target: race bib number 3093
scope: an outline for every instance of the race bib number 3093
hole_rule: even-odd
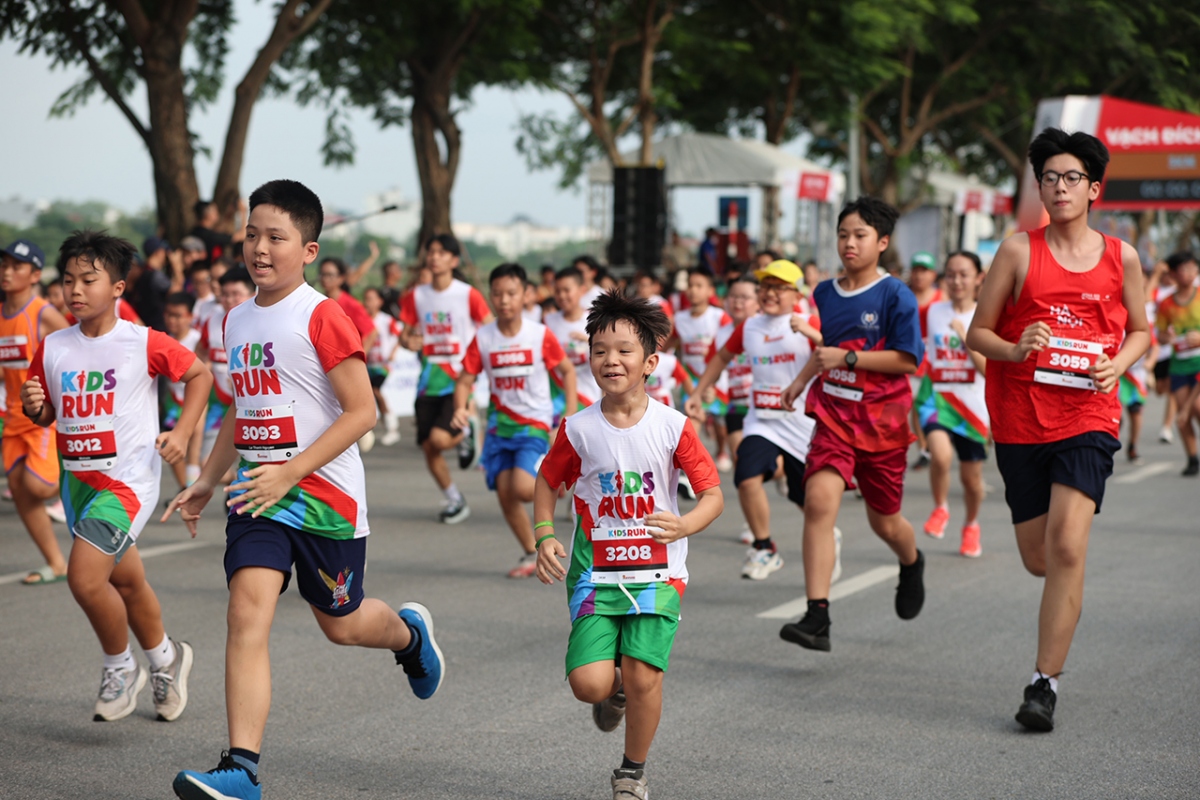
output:
[[[235,448],[248,461],[263,463],[288,461],[299,452],[293,409],[291,405],[261,408],[238,408],[235,429]]]

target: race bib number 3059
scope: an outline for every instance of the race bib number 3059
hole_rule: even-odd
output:
[[[117,464],[117,452],[113,422],[111,418],[101,418],[80,422],[59,420],[57,424],[57,445],[62,458],[63,468],[68,471],[109,471]]]
[[[598,584],[665,582],[668,578],[667,545],[654,540],[644,526],[632,526],[624,528],[596,528],[592,532],[593,561],[592,582]]]
[[[235,448],[248,461],[264,463],[288,461],[299,453],[293,409],[291,405],[261,408],[238,408],[235,429]]]
[[[1035,382],[1085,390],[1095,390],[1095,385],[1089,374],[1089,370],[1103,352],[1103,347],[1098,343],[1056,337],[1052,337],[1047,347],[1038,354],[1034,375]]]

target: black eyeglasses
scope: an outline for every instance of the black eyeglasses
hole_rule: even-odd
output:
[[[1074,170],[1070,170],[1063,173],[1051,171],[1047,171],[1042,174],[1040,182],[1042,186],[1049,188],[1056,186],[1061,178],[1067,187],[1076,187],[1084,178],[1091,179],[1086,173]]]

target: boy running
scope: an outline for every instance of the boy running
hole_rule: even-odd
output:
[[[193,327],[194,298],[184,291],[167,295],[164,308],[164,322],[167,333],[189,351],[195,352],[201,337],[201,332]],[[186,457],[172,465],[173,471],[180,489],[185,488],[199,476],[201,452],[205,426],[197,425],[188,438]],[[165,397],[164,427],[168,430],[173,430],[179,422],[187,387],[182,381],[169,383]]]
[[[275,607],[295,568],[300,595],[310,604],[319,627],[332,643],[394,651],[416,696],[425,699],[436,693],[444,673],[428,609],[417,603],[405,603],[397,613],[381,600],[364,598],[363,587],[368,529],[363,466],[355,443],[376,423],[360,334],[340,307],[304,282],[304,267],[316,260],[323,212],[318,196],[296,181],[278,180],[262,185],[251,196],[244,251],[259,291],[255,299],[230,310],[224,323],[235,402],[225,418],[212,454],[199,479],[172,502],[164,519],[177,508],[194,535],[200,514],[226,470],[238,461],[237,480],[228,488],[225,566],[230,593],[226,655],[226,699],[230,745],[217,767],[207,772],[181,771],[174,780],[173,789],[182,800],[262,798],[257,765],[272,694],[268,643]]]
[[[703,268],[693,268],[688,271],[688,289],[689,309],[675,317],[673,335],[677,343],[681,362],[693,384],[698,382],[709,361],[710,351],[721,326],[731,323],[731,317],[720,307],[711,305],[710,301],[717,293],[712,275]],[[719,471],[726,472],[732,470],[732,461],[726,450],[726,435],[724,416],[728,408],[728,384],[718,372],[716,381],[708,388],[712,390],[712,397],[703,407],[704,414],[693,417],[698,428],[711,419],[715,428],[717,443],[716,465]]]
[[[981,556],[980,529],[978,515],[984,496],[983,467],[989,435],[989,420],[984,393],[986,360],[966,347],[966,332],[975,311],[977,290],[983,275],[981,260],[974,252],[961,251],[948,256],[943,281],[949,299],[932,303],[926,314],[926,339],[927,367],[919,388],[916,404],[930,455],[930,482],[935,506],[924,526],[924,532],[935,539],[942,539],[950,516],[948,501],[952,456],[957,453],[966,507],[966,518],[961,534],[960,554],[969,558]]]
[[[233,402],[234,389],[231,377],[228,351],[225,344],[225,321],[229,312],[254,296],[256,287],[247,269],[239,265],[222,274],[219,283],[219,309],[209,314],[201,329],[201,337],[197,347],[197,353],[211,368],[214,380],[206,418],[202,457],[206,460],[214,447],[219,430]]]
[[[431,269],[432,283],[419,285],[402,297],[400,320],[405,326],[401,339],[402,346],[421,354],[423,362],[415,406],[418,445],[422,448],[427,468],[446,498],[438,519],[445,524],[456,524],[470,517],[470,507],[450,476],[450,471],[442,454],[445,449],[459,448],[459,467],[468,468],[475,459],[476,443],[474,414],[465,429],[453,426],[455,386],[466,348],[475,335],[478,326],[492,321],[492,315],[482,294],[472,286],[455,278],[454,273],[459,264],[460,245],[452,235],[442,234],[433,237],[426,245],[426,263]]]
[[[1197,454],[1197,437],[1194,426],[1200,422],[1200,292],[1197,288],[1198,265],[1196,259],[1190,252],[1175,253],[1167,259],[1169,273],[1177,289],[1159,305],[1156,323],[1160,343],[1172,345],[1168,374],[1171,394],[1177,409],[1176,423],[1187,460],[1182,476],[1200,476],[1200,459]]]
[[[36,293],[44,262],[44,254],[35,243],[19,239],[2,252],[0,259],[0,288],[3,292],[3,313],[0,319],[0,365],[4,372],[6,408],[0,447],[12,499],[22,521],[45,562],[43,566],[30,572],[24,580],[25,585],[42,585],[66,580],[67,564],[56,539],[51,518],[45,504],[57,495],[60,473],[54,431],[34,424],[20,409],[20,391],[28,376],[31,359],[45,337],[50,333],[67,327],[68,323],[56,309]]]
[[[488,488],[495,492],[505,519],[525,554],[507,576],[515,579],[532,577],[537,558],[532,525],[524,505],[533,501],[538,466],[547,452],[553,417],[549,372],[556,372],[564,390],[566,417],[576,409],[575,371],[554,334],[545,326],[523,317],[523,298],[528,276],[519,264],[501,264],[489,276],[491,300],[497,319],[481,327],[468,347],[456,385],[453,425],[462,428],[471,415],[468,406],[477,375],[486,372],[491,392],[482,458]]]
[[[399,348],[400,324],[398,320],[383,310],[385,302],[383,292],[375,287],[368,287],[363,294],[363,306],[372,319],[376,335],[367,352],[367,365],[373,393],[379,413],[384,420],[385,432],[379,442],[386,447],[400,442],[399,417],[390,410],[381,389],[389,374],[391,362]]]
[[[686,417],[647,396],[644,386],[658,359],[655,346],[669,335],[671,325],[661,310],[642,299],[628,299],[614,292],[601,296],[592,307],[588,322],[592,368],[604,399],[565,421],[539,472],[535,493],[535,530],[548,529],[538,542],[537,576],[544,583],[566,579],[572,629],[567,647],[566,672],[575,698],[592,705],[594,721],[602,731],[613,731],[626,718],[624,759],[611,778],[614,800],[646,800],[645,762],[661,716],[663,679],[679,620],[680,600],[688,582],[686,537],[705,529],[724,509],[719,479],[711,458]],[[552,532],[558,488],[574,484],[576,522],[568,571],[558,561],[567,554]],[[678,516],[676,487],[680,471],[689,473],[700,500],[688,515]]]
[[[801,621],[783,626],[780,636],[807,649],[829,651],[829,587],[837,559],[835,525],[844,490],[858,486],[866,503],[869,526],[897,555],[900,566],[894,609],[901,620],[915,619],[924,603],[923,556],[916,546],[913,527],[901,513],[907,448],[914,438],[908,423],[913,398],[908,380],[924,357],[915,296],[901,281],[879,271],[879,259],[886,250],[899,212],[877,198],[865,197],[844,206],[838,218],[838,249],[845,275],[819,284],[812,295],[820,312],[824,346],[815,347],[811,360],[781,396],[781,407],[789,411],[816,375],[806,399],[806,413],[816,419],[805,472],[804,568],[808,609]]]
[[[590,358],[586,328],[587,321],[585,311],[580,304],[583,293],[583,277],[576,267],[566,267],[556,274],[554,284],[554,298],[559,310],[545,314],[545,324],[558,340],[575,371],[578,409],[584,408],[599,400],[600,392],[590,368]],[[552,372],[551,376],[556,425],[563,415],[565,404],[565,391]]]
[[[723,373],[728,386],[729,402],[725,417],[727,444],[736,469],[737,452],[743,437],[742,429],[747,412],[753,380],[752,368],[745,352],[733,357]],[[729,283],[725,303],[725,309],[731,321],[719,329],[710,353],[710,359],[724,346],[736,328],[759,311],[758,298],[758,281],[751,275],[740,275]],[[754,543],[755,537],[747,524],[739,535],[739,541],[743,544],[750,545]],[[775,477],[781,477],[781,472],[777,468]]]
[[[933,303],[943,301],[942,291],[937,284],[936,259],[928,252],[922,251],[914,254],[911,260],[909,285],[917,301],[922,341],[926,341],[928,312]],[[918,417],[917,406],[914,405],[911,418],[919,449],[918,459],[912,464],[911,469],[918,470],[926,468],[930,462],[930,456],[925,435]],[[928,369],[928,361],[920,363],[916,374],[909,378],[911,390],[915,396]]]
[[[65,296],[79,324],[50,334],[39,347],[20,395],[23,412],[33,423],[44,427],[57,423],[57,444],[64,472],[61,494],[73,540],[68,569],[68,584],[99,639],[103,654],[102,680],[94,714],[95,721],[115,721],[131,714],[148,674],[135,660],[128,638],[131,628],[150,663],[155,709],[160,720],[178,719],[188,703],[188,679],[193,660],[192,646],[166,636],[159,602],[146,577],[135,541],[158,502],[162,458],[172,464],[184,458],[190,432],[199,422],[211,381],[208,369],[189,351],[166,334],[116,318],[115,304],[123,291],[136,249],[130,242],[102,233],[74,232],[60,247]],[[158,396],[155,379],[158,375],[188,384],[177,431],[158,432]]]
[[[1058,684],[1081,611],[1087,543],[1094,514],[1099,513],[1118,442],[1121,409],[1115,389],[1119,378],[1147,349],[1150,341],[1145,315],[1141,265],[1135,248],[1088,227],[1088,207],[1099,195],[1109,157],[1106,147],[1094,136],[1046,128],[1031,143],[1028,154],[1050,222],[1047,227],[1008,237],[1000,246],[982,287],[966,344],[988,359],[987,400],[1000,470],[1023,564],[1031,574],[1045,579],[1039,616],[1036,666],[1015,719],[1035,731],[1052,731]]]

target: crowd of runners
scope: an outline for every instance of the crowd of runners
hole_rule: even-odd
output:
[[[688,582],[687,542],[725,512],[721,473],[730,473],[744,523],[742,577],[762,582],[793,559],[802,566],[808,609],[778,632],[782,640],[816,652],[832,650],[830,588],[840,575],[842,497],[854,490],[864,501],[867,523],[899,563],[893,610],[902,621],[918,617],[925,601],[925,558],[902,503],[906,472],[927,468],[934,509],[921,530],[934,540],[960,524],[959,553],[982,554],[983,461],[995,455],[1024,566],[1044,581],[1034,664],[1015,718],[1029,730],[1052,731],[1058,687],[1081,608],[1087,540],[1126,427],[1125,457],[1135,462],[1149,377],[1171,401],[1159,438],[1178,436],[1186,452],[1184,475],[1196,475],[1200,400],[1200,300],[1195,257],[1178,252],[1145,277],[1136,250],[1087,226],[1109,156],[1095,137],[1046,129],[1029,150],[1049,224],[1005,240],[987,271],[975,253],[916,254],[907,284],[879,268],[899,215],[895,208],[868,196],[845,205],[838,218],[839,271],[828,278],[768,251],[719,277],[703,266],[686,271],[686,286],[668,296],[654,272],[639,273],[621,290],[590,256],[534,281],[519,264],[503,264],[487,276],[487,296],[461,278],[459,243],[449,234],[428,241],[417,285],[402,291],[397,269],[358,303],[349,290],[365,271],[319,255],[322,204],[302,183],[274,180],[251,194],[240,264],[199,263],[166,299],[161,331],[138,324],[121,311],[135,247],[103,233],[78,232],[59,250],[58,302],[38,296],[45,254],[23,239],[3,252],[0,357],[8,389],[2,452],[13,500],[46,565],[30,573],[28,584],[66,582],[96,633],[104,659],[95,719],[114,722],[130,714],[147,682],[162,720],[176,720],[187,706],[192,647],[168,634],[135,543],[159,503],[161,460],[172,466],[181,492],[165,506],[194,532],[202,513],[227,515],[225,566],[229,595],[225,685],[230,738],[215,769],[179,772],[172,787],[184,799],[261,797],[257,766],[270,703],[269,633],[277,599],[293,578],[330,642],[391,651],[419,699],[434,696],[445,672],[429,609],[414,601],[395,608],[363,594],[368,519],[362,449],[402,439],[398,419],[380,390],[398,348],[419,354],[421,371],[415,406],[416,442],[441,496],[440,522],[458,524],[472,513],[443,454],[450,450],[466,481],[480,469],[520,550],[508,577],[565,582],[571,625],[564,664],[570,688],[605,732],[626,725],[622,761],[610,777],[614,798],[647,798],[646,763],[662,710],[663,684]],[[771,483],[802,513],[802,549],[783,554],[772,535]],[[74,542],[66,557],[58,550],[46,504],[58,495]],[[966,504],[961,514],[948,505],[955,456]],[[320,293],[305,282],[305,266],[319,262]],[[910,468],[907,452],[919,437],[921,457]],[[135,659],[130,629],[150,666]]]

